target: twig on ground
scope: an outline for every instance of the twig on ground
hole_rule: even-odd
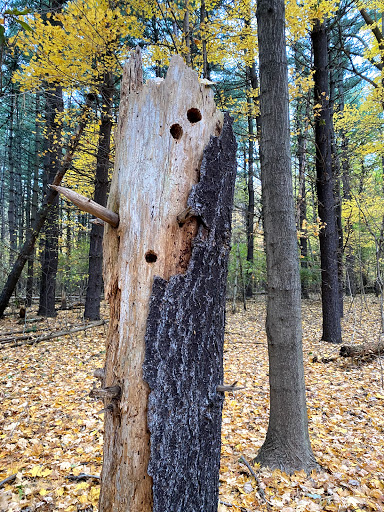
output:
[[[248,469],[255,480],[258,488],[258,493],[263,502],[267,502],[263,488],[261,487],[261,483],[258,477],[250,465],[244,457],[243,455],[242,455],[239,460],[240,463],[245,465]]]
[[[32,340],[30,339],[26,341],[12,344],[7,346],[11,348],[16,347],[23,345],[33,345],[41,342],[46,341],[63,336],[69,335],[73,333],[82,331],[98,326],[106,324],[109,320],[99,320],[101,321],[94,322],[65,331],[61,331],[44,336],[41,336]],[[0,350],[5,347],[0,346]]]
[[[12,474],[14,475],[11,475],[1,481],[0,482],[0,488],[2,488],[5,484],[9,484],[13,482],[16,478],[17,474]]]
[[[68,480],[75,481],[82,481],[90,479],[93,479],[100,480],[100,476],[98,475],[94,475],[82,473],[78,474],[80,475],[69,475],[66,477]]]

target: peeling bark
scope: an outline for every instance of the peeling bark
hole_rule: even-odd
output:
[[[222,362],[224,335],[225,296],[231,227],[231,209],[236,168],[235,158],[236,145],[228,117],[220,138],[213,138],[205,150],[201,171],[201,181],[194,187],[187,204],[203,218],[208,230],[202,224],[194,241],[191,259],[186,273],[172,276],[169,281],[155,277],[152,293],[146,333],[146,353],[144,365],[144,377],[151,389],[148,408],[148,421],[151,434],[151,457],[148,470],[153,479],[153,512],[213,512],[217,510],[220,455],[221,412],[224,396],[215,389],[223,380]]]

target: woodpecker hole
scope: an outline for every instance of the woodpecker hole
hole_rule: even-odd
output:
[[[198,122],[201,121],[202,117],[200,110],[196,108],[192,108],[187,111],[187,117],[189,121],[193,124]]]
[[[152,251],[148,251],[145,255],[145,259],[147,263],[153,263],[157,261],[157,257],[156,253]]]
[[[173,138],[177,140],[178,140],[182,137],[183,131],[182,127],[178,124],[173,124],[170,129],[170,132]]]

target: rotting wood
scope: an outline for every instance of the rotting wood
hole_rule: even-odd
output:
[[[76,192],[64,187],[60,186],[52,185],[48,186],[65,197],[74,204],[82,211],[88,212],[98,218],[116,228],[119,223],[119,216],[114,212],[92,200]]]
[[[174,278],[184,277],[191,283],[189,269],[197,264],[191,261],[192,245],[208,265],[225,266],[229,242],[230,221],[224,235],[203,215],[191,217],[179,226],[177,215],[193,204],[188,201],[193,186],[199,182],[204,149],[210,142],[211,136],[220,135],[223,125],[223,116],[216,109],[211,89],[198,83],[197,73],[186,67],[180,56],[173,57],[165,80],[150,80],[143,86],[140,52],[137,48],[125,69],[122,83],[119,122],[116,134],[116,150],[115,169],[107,208],[119,212],[120,224],[116,230],[105,225],[104,242],[104,272],[106,296],[110,303],[110,325],[107,343],[105,386],[120,385],[122,392],[118,407],[105,416],[104,456],[99,507],[100,512],[140,512],[181,510],[176,502],[167,502],[161,510],[159,504],[159,491],[147,472],[150,455],[150,437],[147,423],[148,385],[143,379],[143,364],[145,352],[145,336],[151,293],[158,285],[167,293],[175,284]],[[220,368],[205,391],[213,401],[215,413],[211,431],[217,435],[223,395],[216,392],[216,385],[222,383]],[[208,305],[220,312],[212,323],[206,319],[213,332],[216,320],[222,322],[225,316],[220,302],[225,299],[225,292],[221,297],[215,278],[206,280],[214,297],[207,294]],[[228,154],[223,142],[213,138],[211,149],[220,148],[225,161],[219,183],[232,179],[223,172],[231,165],[235,176],[233,140],[228,147]],[[208,263],[203,253],[205,241],[213,239],[217,233],[217,248],[222,248]],[[199,491],[195,497],[184,496],[186,510],[210,512],[216,505],[196,507]],[[192,290],[185,303],[195,306],[194,318],[199,315],[199,302],[205,303],[205,298],[197,297]],[[218,184],[214,179],[206,178],[205,185],[208,195],[212,194],[212,207]],[[207,455],[207,466],[215,466],[220,449],[216,446]],[[207,360],[211,356],[202,343],[201,348]],[[205,421],[210,426],[210,410],[208,406]],[[223,218],[227,219],[231,206],[227,204]],[[168,470],[177,474],[173,460]],[[216,495],[217,486],[212,485],[211,498]],[[204,206],[198,204],[197,211],[202,215]],[[219,335],[216,341],[219,353],[221,339]],[[199,327],[195,339],[202,339]],[[211,229],[204,227],[202,218]],[[111,405],[105,400],[106,409]],[[151,464],[157,464],[156,457]],[[208,485],[201,481],[203,488]],[[230,130],[228,121],[227,136]]]
[[[6,344],[9,342],[15,341],[15,339],[9,341],[3,340],[0,345],[0,349],[17,347],[23,345],[33,345],[41,342],[46,341],[60,337],[83,331],[94,327],[103,325],[109,322],[106,320],[99,320],[101,321],[94,322],[81,326],[71,329],[64,330],[46,335],[35,337],[28,336],[24,336],[16,338],[16,340],[25,340],[25,341],[18,342],[11,345]]]
[[[367,343],[356,345],[343,345],[340,349],[340,356],[344,357],[361,358],[366,359],[383,356],[384,354],[384,340],[379,340],[381,341]]]

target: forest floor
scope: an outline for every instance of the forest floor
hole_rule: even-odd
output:
[[[225,383],[237,382],[246,388],[232,393],[227,393],[223,417],[219,512],[280,511],[284,512],[325,510],[342,512],[384,511],[384,402],[383,375],[384,357],[364,362],[338,357],[339,347],[321,342],[321,306],[318,300],[303,301],[303,339],[310,434],[313,450],[318,461],[325,470],[307,477],[303,472],[289,476],[281,472],[253,467],[254,476],[244,463],[244,459],[251,463],[264,439],[268,423],[268,363],[265,330],[265,306],[262,298],[248,303],[247,312],[238,305],[238,313],[227,313],[225,357]],[[1,411],[0,416],[0,481],[11,475],[10,482],[0,484],[0,512],[97,511],[99,484],[98,479],[72,480],[82,473],[99,476],[101,470],[103,438],[103,414],[99,414],[102,403],[87,396],[94,383],[93,370],[103,366],[106,327],[102,326],[36,344],[11,347],[2,340],[19,336],[24,327],[15,316],[8,316],[0,322]],[[379,300],[374,297],[357,297],[352,301],[346,298],[343,337],[344,344],[377,341],[380,334]],[[59,317],[25,325],[37,333],[61,330],[81,324],[81,310],[59,311]],[[332,359],[327,363],[313,361],[315,356]]]

